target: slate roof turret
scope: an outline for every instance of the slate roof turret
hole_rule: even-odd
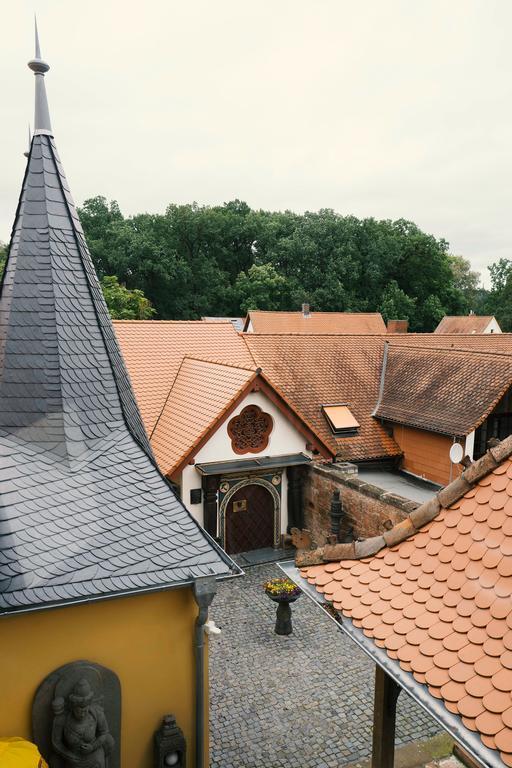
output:
[[[28,64],[36,76],[36,103],[34,131],[0,293],[0,613],[183,583],[205,574],[228,575],[234,564],[193,520],[158,472],[53,138],[43,78],[49,67],[41,58],[36,29],[36,57]]]

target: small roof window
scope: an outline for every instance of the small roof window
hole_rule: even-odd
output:
[[[335,435],[344,436],[353,435],[357,433],[360,425],[350,410],[347,404],[329,404],[327,405],[322,405],[322,410],[332,431]]]

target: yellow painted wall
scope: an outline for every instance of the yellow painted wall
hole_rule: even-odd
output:
[[[404,453],[401,468],[414,474],[440,484],[444,486],[461,474],[462,466],[454,465],[450,462],[449,453],[453,441],[450,437],[402,425],[393,425],[393,437]]]
[[[35,691],[46,675],[65,663],[83,659],[101,664],[113,670],[120,677],[122,702],[121,768],[150,768],[152,764],[152,738],[164,714],[174,713],[187,741],[187,765],[193,765],[195,705],[195,670],[193,636],[197,607],[190,587],[165,592],[106,600],[86,605],[66,607],[0,618],[0,736],[19,736],[30,738],[31,707]]]

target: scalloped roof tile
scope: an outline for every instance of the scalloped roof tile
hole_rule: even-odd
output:
[[[511,436],[465,471],[466,481],[459,479],[440,492],[436,514],[424,514],[430,502],[414,511],[419,524],[423,509],[424,523],[418,530],[413,525],[407,538],[402,532],[395,544],[391,538],[373,556],[355,560],[349,558],[304,568],[300,572],[359,631],[380,648],[420,686],[442,702],[448,711],[457,715],[465,728],[479,735],[483,745],[497,752],[506,766],[512,766],[512,442]]]

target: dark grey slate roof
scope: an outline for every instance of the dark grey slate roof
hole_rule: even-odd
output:
[[[42,132],[33,138],[0,295],[0,613],[180,584],[205,574],[226,575],[232,572],[232,562],[193,520],[157,469],[52,136]]]

